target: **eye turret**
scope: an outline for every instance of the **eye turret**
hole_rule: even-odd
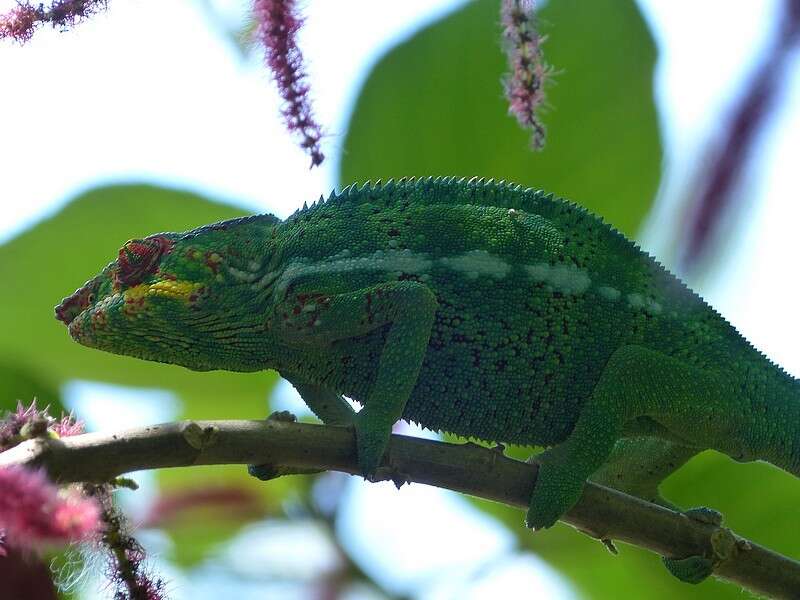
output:
[[[161,257],[170,252],[174,245],[174,241],[164,236],[154,236],[149,238],[129,240],[120,249],[117,261],[118,267],[116,275],[119,282],[127,286],[133,286],[139,284],[149,275],[156,272]]]

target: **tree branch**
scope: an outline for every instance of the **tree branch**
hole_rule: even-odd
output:
[[[140,428],[114,433],[91,433],[54,440],[42,438],[26,441],[0,455],[0,467],[19,465],[44,468],[58,482],[104,481],[135,470],[211,464],[271,464],[294,469],[319,469],[358,474],[354,437],[352,429],[272,420],[259,421],[184,421]],[[588,483],[578,504],[563,518],[565,522],[594,537],[605,540],[613,539],[633,544],[665,556],[684,557],[692,555],[727,556],[715,569],[716,576],[736,583],[752,591],[776,598],[797,598],[800,593],[800,563],[733,534],[730,530],[692,520],[683,515],[605,487]],[[500,452],[471,444],[457,445],[393,434],[387,460],[395,468],[382,467],[377,474],[380,479],[408,480],[461,492],[526,509],[536,479],[537,467],[504,457]]]

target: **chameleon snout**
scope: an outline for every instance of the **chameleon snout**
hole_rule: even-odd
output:
[[[71,295],[63,299],[61,303],[55,307],[55,315],[56,319],[69,326],[79,314],[94,303],[96,294],[97,280],[92,280],[84,285]]]

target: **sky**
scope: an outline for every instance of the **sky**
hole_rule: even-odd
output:
[[[308,170],[308,159],[285,132],[278,116],[279,99],[256,56],[245,57],[220,34],[204,5],[235,24],[247,2],[156,2],[152,0],[113,0],[108,11],[68,33],[42,31],[26,47],[0,45],[0,73],[3,79],[0,167],[4,196],[0,213],[0,243],[55,210],[76,193],[100,183],[141,180],[184,187],[283,216],[334,187],[337,152],[358,86],[381,53],[420,26],[460,4],[457,0],[379,2],[373,0],[305,1],[308,20],[299,40],[308,62],[318,117],[327,130],[324,149],[331,158],[320,169]],[[567,585],[530,555],[514,555],[510,536],[458,496],[422,486],[361,485],[354,480],[340,525],[353,556],[376,556],[377,546],[388,556],[404,558],[387,564],[365,558],[362,566],[391,590],[420,593],[422,599],[466,598],[465,580],[475,599],[522,587],[552,598],[574,598]],[[654,214],[645,230],[645,246],[658,253],[665,221],[683,183],[678,175],[697,157],[701,143],[717,125],[766,37],[778,1],[753,2],[712,0],[693,3],[689,19],[684,4],[646,0],[640,3],[662,51],[655,82],[661,115],[667,173]],[[794,347],[800,328],[796,313],[798,282],[792,258],[797,255],[798,184],[795,164],[800,152],[800,60],[796,57],[782,106],[763,137],[748,191],[760,199],[716,277],[702,282],[702,291],[749,339],[796,374],[800,374],[800,354]],[[146,422],[167,420],[179,411],[179,401],[132,391],[113,390],[77,381],[66,390],[73,404],[96,418],[95,427],[113,427],[131,396],[142,406],[161,406],[159,412],[135,411]],[[220,579],[210,566],[187,577],[171,571],[173,597],[209,598]],[[504,556],[503,569],[471,580],[452,573],[476,574],[488,556]],[[290,386],[279,387],[278,402],[300,414],[304,410]],[[390,513],[407,525],[393,531],[378,528]],[[429,533],[443,527],[459,530],[461,537]],[[276,539],[256,527],[247,539]],[[482,539],[483,556],[475,556],[475,545],[458,541]],[[255,592],[242,583],[239,599],[255,597]],[[14,2],[0,0],[0,11]]]

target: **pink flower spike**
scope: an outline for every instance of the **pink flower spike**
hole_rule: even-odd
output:
[[[84,423],[74,418],[72,414],[62,416],[60,420],[56,420],[48,414],[48,408],[38,410],[35,399],[27,409],[20,401],[15,412],[7,414],[0,422],[0,452],[4,451],[26,439],[50,434],[59,437],[64,437],[84,433]]]
[[[320,165],[325,158],[319,145],[322,135],[320,126],[315,121],[308,93],[309,91],[302,53],[297,45],[296,36],[303,22],[298,13],[295,0],[254,0],[253,11],[255,19],[258,25],[257,36],[265,50],[265,61],[277,84],[279,92],[284,101],[284,106],[281,111],[288,131],[297,133],[300,138],[300,146],[308,152],[311,158],[311,167]]]
[[[0,38],[11,38],[20,43],[25,43],[31,39],[36,28],[45,23],[49,23],[55,28],[66,29],[73,26],[80,21],[107,7],[107,0],[51,0],[49,7],[43,3],[33,4],[27,1],[18,0],[18,5],[4,14],[0,14]]]
[[[41,21],[40,11],[36,8],[29,4],[20,4],[4,14],[0,15],[0,39],[8,37],[22,43],[29,41],[34,33],[35,28]]]
[[[56,530],[60,532],[70,541],[79,541],[88,539],[95,535],[100,527],[100,511],[97,503],[81,496],[78,492],[69,492],[61,495],[60,500],[55,507],[52,514],[53,523]]]
[[[85,540],[97,534],[101,528],[100,508],[95,500],[83,497],[76,492],[60,492],[57,486],[51,483],[43,472],[14,466],[0,469],[0,527],[5,533],[4,544],[28,551],[36,551],[48,546]]]
[[[544,86],[553,70],[543,61],[541,45],[544,40],[537,32],[533,0],[502,0],[501,15],[503,33],[510,72],[505,79],[505,91],[509,106],[509,113],[514,115],[521,126],[532,131],[531,146],[536,150],[542,150],[545,142],[545,128],[536,113],[544,101]]]

